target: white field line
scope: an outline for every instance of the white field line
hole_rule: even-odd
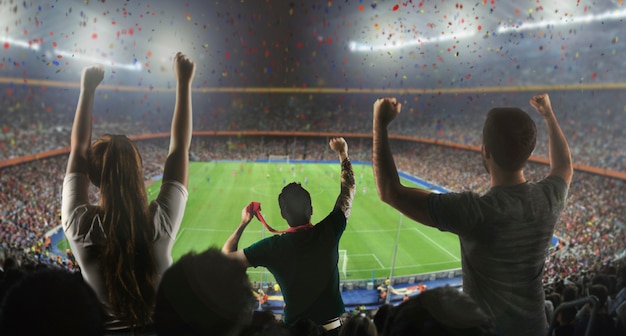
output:
[[[375,254],[371,254],[381,267],[381,268],[385,268],[384,266],[379,259]]]
[[[366,253],[364,254],[352,254],[348,255],[347,254],[348,258],[353,257],[361,257],[366,256],[373,257],[383,270],[385,267],[380,260],[375,254],[371,253]]]
[[[402,266],[396,266],[395,269],[407,269],[425,266],[444,265],[454,263],[452,260],[448,262],[427,263],[423,264],[408,265]],[[390,270],[390,267],[383,267],[381,268],[376,268],[354,269],[349,269],[348,268],[347,273],[356,272],[371,271]]]
[[[460,259],[449,251],[443,247],[438,243],[431,238],[429,237],[416,227],[412,228],[417,232],[424,237],[434,245],[446,253],[450,256],[456,261],[460,261]]]

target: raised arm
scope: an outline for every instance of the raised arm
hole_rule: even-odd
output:
[[[387,128],[389,124],[401,112],[401,103],[397,102],[395,98],[381,98],[376,101],[373,106],[373,168],[378,194],[382,201],[390,205],[408,217],[425,225],[433,226],[428,209],[428,196],[430,192],[417,188],[412,188],[406,187],[401,184],[391,150]]]
[[[549,149],[550,175],[554,175],[562,177],[569,188],[573,174],[573,167],[570,149],[566,139],[559,125],[552,108],[548,94],[544,93],[533,96],[529,102],[544,119],[547,125],[549,141]]]
[[[102,80],[104,76],[104,67],[100,64],[84,68],[81,75],[80,92],[71,134],[71,139],[70,152],[67,166],[66,173],[87,173],[88,169],[88,154],[91,143],[92,129],[92,112],[95,94],[95,90]]]
[[[341,165],[341,190],[335,204],[335,208],[339,208],[344,214],[347,220],[349,217],[356,189],[353,169],[350,161],[348,157],[348,145],[343,137],[331,139],[329,143],[330,148],[338,154]]]
[[[241,222],[237,228],[226,241],[223,246],[222,252],[231,257],[240,261],[247,267],[251,266],[244,253],[243,250],[238,250],[239,241],[243,233],[247,226],[251,221],[253,217],[253,213],[250,205],[249,205],[242,209],[241,216]]]
[[[163,181],[173,180],[179,182],[187,188],[188,178],[189,150],[192,134],[192,116],[191,87],[196,65],[186,56],[179,51],[174,58],[173,66],[177,82],[176,87],[176,101],[171,125],[170,146],[168,156],[165,163]]]

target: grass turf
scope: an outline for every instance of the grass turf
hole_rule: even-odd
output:
[[[293,181],[300,182],[311,194],[314,209],[312,223],[316,223],[326,216],[335,203],[340,187],[340,163],[322,163],[314,164],[290,163],[222,162],[192,162],[190,166],[189,183],[189,197],[183,221],[172,252],[174,260],[191,250],[200,251],[211,246],[221,246],[240,222],[241,209],[251,201],[261,201],[263,215],[270,225],[277,229],[286,229],[287,225],[280,215],[277,198],[283,186]],[[425,273],[456,268],[460,268],[460,254],[458,238],[454,235],[415,223],[379,200],[376,191],[371,166],[354,164],[357,190],[347,228],[340,242],[340,249],[345,250],[347,255],[346,274],[342,274],[342,280],[368,279],[386,277],[390,275],[396,239],[398,243],[393,276]],[[254,218],[241,238],[239,248],[243,248],[271,234]],[[252,281],[274,281],[272,276],[263,268],[252,268],[248,271]],[[151,185],[148,190],[150,199],[155,198],[160,186],[158,182]],[[343,259],[339,259],[340,272],[343,265]],[[416,186],[407,181],[402,181],[405,185]]]

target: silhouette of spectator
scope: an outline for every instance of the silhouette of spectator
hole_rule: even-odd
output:
[[[558,324],[554,331],[554,336],[573,336],[575,331],[576,325],[576,317],[577,311],[575,307],[568,307],[561,310],[556,317],[556,320]]]
[[[10,289],[2,303],[0,310],[0,334],[7,336],[16,335],[103,335],[105,315],[103,308],[92,288],[86,284],[80,275],[55,267],[56,268],[37,269],[27,274]]]
[[[340,331],[339,336],[377,336],[378,334],[376,327],[372,321],[369,317],[359,315],[355,315],[348,318],[344,323]]]
[[[282,291],[285,303],[284,322],[291,325],[301,319],[309,319],[322,326],[332,334],[337,334],[341,325],[340,316],[346,311],[339,291],[338,250],[339,241],[345,229],[349,217],[355,190],[354,173],[348,155],[348,146],[343,138],[330,139],[330,148],[338,154],[341,164],[341,190],[334,207],[330,214],[314,227],[310,222],[313,209],[311,203],[310,195],[299,183],[291,183],[284,187],[278,199],[282,217],[286,219],[290,227],[286,233],[264,239],[242,250],[236,249],[243,232],[252,219],[254,212],[250,205],[242,210],[240,225],[224,244],[222,251],[248,266],[265,266],[274,276]]]
[[[2,279],[0,279],[0,303],[2,300],[12,286],[19,282],[23,277],[27,274],[26,269],[18,266],[15,261],[12,257],[7,257],[5,264],[5,268],[4,275]]]
[[[255,310],[252,315],[251,323],[242,330],[238,336],[289,336],[291,335],[290,329],[281,321],[277,320],[272,311],[268,310],[261,311]]]
[[[326,336],[330,334],[325,330],[323,326],[321,326],[317,323],[312,320],[307,318],[303,318],[288,326],[292,336]],[[338,331],[335,329],[331,331]]]
[[[607,309],[608,291],[604,285],[596,284],[589,287],[589,295],[592,295],[598,298],[598,305],[590,332],[591,335],[613,336],[616,335],[615,322],[612,317],[608,313]],[[591,316],[591,305],[588,303],[581,309],[583,314],[579,313],[574,333],[574,335],[584,335],[587,329]]]
[[[496,335],[493,321],[477,304],[473,299],[466,294],[452,287],[447,286],[430,289],[410,298],[399,305],[389,310],[381,335],[386,336],[425,335],[470,335],[474,336],[483,335]]]
[[[223,254],[218,248],[213,247],[201,253],[190,252],[184,255],[163,274],[157,294],[154,317],[155,329],[158,335],[214,335],[218,336],[237,335],[251,322],[255,302],[251,285],[244,266],[238,261]]]
[[[616,310],[617,321],[616,326],[616,331],[618,335],[622,335],[626,334],[626,302],[621,303]]]
[[[6,251],[2,248],[0,248],[0,282],[4,276],[5,271],[4,266],[5,268],[6,255]]]
[[[387,134],[387,126],[401,112],[401,104],[394,98],[379,99],[374,103],[373,152],[373,167],[378,193],[382,200],[417,222],[459,235],[462,256],[463,288],[485,312],[494,317],[499,332],[505,335],[540,335],[547,331],[547,318],[544,310],[545,298],[542,282],[542,277],[547,250],[556,222],[565,206],[565,200],[573,172],[570,150],[552,109],[548,94],[533,96],[530,103],[544,119],[548,128],[551,170],[549,176],[537,183],[528,183],[524,175],[524,166],[535,147],[536,139],[536,125],[527,113],[517,108],[496,108],[489,111],[483,129],[482,159],[491,181],[491,189],[482,196],[470,191],[458,193],[436,194],[417,188],[401,186]]]
[[[92,113],[95,90],[104,77],[104,68],[100,65],[84,68],[81,80],[81,89],[72,131],[70,151],[63,187],[62,210],[62,222],[65,233],[86,282],[92,286],[109,314],[107,330],[148,330],[152,322],[152,308],[160,276],[172,263],[171,249],[183,215],[187,198],[188,165],[191,136],[191,87],[195,64],[179,51],[174,58],[174,68],[177,80],[176,102],[171,126],[170,149],[165,165],[161,190],[156,200],[148,204],[142,168],[142,160],[137,148],[130,139],[122,135],[105,135],[95,140],[91,146]],[[91,205],[88,196],[89,181],[99,188],[99,205]]]
[[[392,304],[382,304],[377,310],[373,318],[373,321],[376,327],[377,333],[382,336],[384,326],[388,316],[391,311],[394,307]]]

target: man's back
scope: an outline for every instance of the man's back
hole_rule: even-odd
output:
[[[442,230],[458,234],[461,242],[464,291],[474,298],[483,309],[494,317],[500,332],[505,335],[526,334],[544,334],[547,321],[543,308],[544,302],[543,286],[541,281],[547,248],[556,222],[564,206],[567,190],[565,182],[560,177],[550,177],[538,183],[529,183],[508,187],[494,187],[482,197],[472,193],[454,193],[431,196],[430,205],[431,215],[436,226]]]
[[[251,266],[264,266],[273,274],[281,288],[286,305],[285,310],[285,322],[290,324],[301,318],[308,318],[319,324],[344,313],[344,308],[339,289],[339,275],[337,265],[339,240],[346,226],[346,218],[340,210],[335,209],[326,218],[309,230],[298,231],[270,237],[260,241],[243,250]]]
[[[373,170],[380,198],[416,222],[460,235],[463,262],[464,288],[481,307],[496,318],[496,324],[502,335],[540,335],[545,333],[546,320],[541,279],[547,246],[556,222],[565,205],[566,194],[573,174],[573,167],[570,149],[558,123],[547,94],[537,94],[530,99],[530,104],[544,120],[548,131],[550,171],[547,178],[536,184],[528,184],[524,174],[524,167],[536,147],[537,125],[525,111],[515,107],[493,108],[488,112],[483,127],[483,142],[480,149],[482,163],[489,174],[491,190],[483,197],[471,192],[439,195],[422,189],[401,185],[391,150],[387,127],[400,113],[403,104],[394,98],[381,98],[374,103],[373,138]]]
[[[278,232],[268,226],[254,207],[254,202],[242,210],[242,220],[238,227],[225,242],[222,251],[247,266],[265,266],[272,272],[282,289],[286,305],[284,319],[286,323],[292,324],[300,320],[314,321],[331,335],[336,335],[341,325],[339,317],[345,311],[339,288],[339,276],[337,267],[339,239],[344,231],[349,218],[355,191],[354,172],[348,156],[348,146],[344,138],[332,138],[329,143],[330,148],[338,154],[341,167],[340,182],[340,191],[332,211],[327,217],[315,226],[310,223],[313,210],[310,194],[298,183],[290,183],[283,188],[278,198],[281,215],[289,225],[289,230],[284,230],[285,234],[264,239],[243,250],[238,250],[237,246],[243,232],[251,221],[254,213],[271,232]]]

